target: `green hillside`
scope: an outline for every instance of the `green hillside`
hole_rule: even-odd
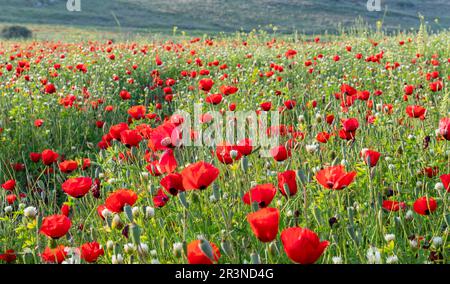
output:
[[[312,33],[337,30],[338,22],[348,26],[359,16],[363,17],[366,21],[372,24],[384,17],[384,26],[391,29],[406,29],[419,27],[418,13],[423,14],[433,29],[449,28],[450,24],[450,0],[432,0],[428,1],[414,0],[382,0],[383,12],[369,12],[366,8],[366,0],[80,0],[82,12],[69,12],[66,8],[66,0],[0,0],[0,22],[9,23],[23,23],[115,27],[119,26],[126,28],[171,30],[173,26],[186,30],[221,31],[234,31],[242,29],[246,31],[256,28],[267,28],[270,23],[277,26],[279,30],[288,32],[294,30]],[[434,23],[437,17],[439,23]]]

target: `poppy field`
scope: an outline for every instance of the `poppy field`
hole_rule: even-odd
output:
[[[140,41],[1,41],[0,49],[0,263],[33,264],[47,263],[152,264],[290,264],[443,264],[449,261],[450,123],[450,36],[448,32],[430,33],[423,25],[420,31],[387,35],[380,31],[365,33],[350,32],[339,36],[307,37],[255,31],[210,37],[174,37],[167,40]],[[243,114],[248,126],[233,128],[242,135],[222,135],[237,118],[233,114]],[[277,138],[263,145],[258,137]],[[260,136],[250,136],[255,130]]]

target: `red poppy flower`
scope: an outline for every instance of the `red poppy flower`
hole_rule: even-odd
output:
[[[11,166],[12,167],[14,171],[19,172],[24,170],[25,169],[25,165],[22,163],[15,163],[11,164]]]
[[[449,118],[445,118],[441,119],[439,125],[439,129],[440,133],[445,139],[450,141],[450,116]]]
[[[94,241],[94,242],[87,243],[83,244],[80,248],[81,256],[80,254],[81,259],[82,259],[89,263],[93,263],[97,261],[99,257],[104,255],[104,251],[101,247],[99,243]]]
[[[7,191],[13,191],[16,185],[16,181],[14,179],[10,179],[12,180],[9,180],[2,184],[2,188]]]
[[[448,192],[450,192],[450,174],[448,174],[440,176],[440,180],[441,180],[444,186],[444,189]]]
[[[42,260],[47,263],[56,263],[61,264],[65,259],[67,255],[66,249],[64,245],[59,245],[58,247],[51,249],[53,248],[46,247],[44,251],[41,255]]]
[[[126,189],[119,189],[109,195],[105,202],[105,205],[107,209],[113,212],[118,213],[122,212],[125,205],[133,206],[137,200],[138,198],[137,194],[134,191]]]
[[[406,208],[406,204],[403,202],[394,201],[390,200],[384,200],[382,204],[383,209],[388,210],[386,211],[391,211],[396,212],[400,210],[400,209],[404,209]]]
[[[286,58],[291,59],[297,55],[297,51],[292,49],[289,49],[285,54]]]
[[[84,158],[83,160],[82,169],[85,170],[91,166],[91,160],[88,158]]]
[[[247,138],[242,140],[237,143],[237,149],[242,155],[247,156],[251,154],[253,150],[253,143],[251,139]]]
[[[221,255],[219,249],[214,243],[210,242],[210,245],[212,249],[212,258],[214,259],[211,259],[205,254],[201,248],[201,240],[195,240],[191,242],[190,242],[187,247],[187,253],[188,263],[191,264],[210,264],[217,263]]]
[[[80,198],[87,194],[91,188],[93,183],[91,178],[87,177],[78,177],[76,178],[71,178],[67,180],[62,184],[62,188],[65,193],[75,198]]]
[[[348,119],[344,119],[342,122],[343,126],[343,130],[347,132],[352,132],[356,131],[359,127],[359,123],[357,119],[355,118],[350,118]]]
[[[225,143],[218,144],[216,148],[216,155],[218,159],[221,163],[227,164],[231,164],[240,159],[242,155],[241,154],[238,150],[238,147],[235,146],[225,142]],[[234,156],[232,156],[233,154],[234,152]]]
[[[334,119],[334,115],[330,114],[326,116],[326,120],[327,124],[331,125],[333,123]]]
[[[61,214],[65,216],[69,217],[69,216],[71,212],[71,206],[70,206],[67,204],[63,204],[61,207]]]
[[[148,147],[155,152],[160,150],[164,150],[178,146],[181,139],[181,133],[176,124],[171,123],[169,122],[165,122],[152,130],[148,138]]]
[[[223,99],[221,94],[212,94],[208,96],[207,96],[205,101],[210,104],[217,105],[221,103],[222,99]]]
[[[420,171],[422,172],[418,173],[427,176],[429,178],[431,178],[435,176],[439,173],[439,169],[436,165],[435,167],[427,167]]]
[[[416,200],[413,206],[415,212],[421,215],[429,215],[434,212],[437,208],[437,203],[433,198],[421,197]]]
[[[337,165],[339,166],[334,166],[326,168],[320,171],[316,174],[316,178],[319,183],[324,187],[328,189],[340,190],[346,188],[354,179],[357,173],[355,171],[347,173],[342,165]]]
[[[121,100],[127,100],[131,99],[131,94],[126,90],[122,90],[119,95],[121,95],[119,96],[123,99]]]
[[[64,161],[59,164],[59,168],[61,172],[66,173],[70,173],[74,171],[78,168],[78,163],[75,161],[71,160],[68,160]]]
[[[357,95],[357,90],[349,85],[346,84],[342,84],[341,89],[341,93],[346,95],[351,96]]]
[[[123,122],[124,123],[121,123],[111,126],[109,132],[110,135],[113,139],[120,140],[120,138],[121,132],[122,132],[129,129],[128,124]]]
[[[185,168],[181,173],[183,180],[183,187],[187,190],[202,190],[207,188],[219,175],[219,169],[210,164],[203,161],[201,161],[194,164],[192,164]]]
[[[41,153],[30,153],[30,160],[35,163],[39,162],[39,161],[41,158]]]
[[[437,92],[442,90],[443,88],[443,82],[441,81],[434,81],[436,82],[431,82],[429,85],[431,91],[433,92]]]
[[[312,264],[316,262],[320,257],[329,244],[329,241],[322,241],[322,243],[316,233],[306,228],[295,227],[291,227],[286,229],[282,231],[281,236],[282,243],[285,251],[288,257],[294,262],[302,264]]]
[[[280,173],[278,173],[278,187],[283,196],[294,196],[297,192],[296,172],[292,170],[288,170],[288,171]],[[290,192],[285,192],[288,190]]]
[[[338,134],[341,139],[347,140],[351,140],[355,139],[356,135],[356,131],[348,132],[343,129],[341,129]]]
[[[237,87],[233,86],[221,86],[220,88],[220,92],[226,96],[228,96],[234,94],[238,91],[240,90]]]
[[[40,119],[36,119],[34,122],[35,127],[41,127],[43,125],[44,121],[45,120]]]
[[[158,168],[161,173],[170,173],[174,172],[177,167],[178,166],[177,161],[174,155],[173,150],[169,149],[166,149],[160,157],[159,161],[158,162]]]
[[[320,132],[322,133],[318,133],[316,137],[316,140],[321,143],[327,143],[331,136],[328,132]]]
[[[139,133],[137,130],[125,130],[120,133],[120,139],[122,144],[129,148],[133,147],[137,147],[142,140],[143,138]]]
[[[6,199],[9,205],[11,205],[16,201],[17,197],[15,194],[10,194],[6,196]]]
[[[168,175],[161,179],[160,183],[161,187],[162,185],[166,191],[172,195],[176,196],[178,193],[178,191],[182,191],[184,190],[182,178],[182,175],[178,173],[173,173]]]
[[[287,148],[283,145],[279,145],[281,146],[277,146],[271,149],[270,152],[273,158],[278,162],[284,161],[284,160],[288,159],[291,155],[291,154],[290,150],[286,149]]]
[[[285,107],[290,110],[293,109],[296,105],[296,101],[292,100],[288,100],[284,102]]]
[[[214,84],[214,82],[213,80],[208,78],[204,78],[199,81],[199,89],[205,91],[205,92],[209,92],[212,88]]]
[[[371,167],[375,167],[376,166],[381,155],[380,153],[369,149],[363,149],[360,154],[360,155],[363,159],[365,163]]]
[[[258,239],[263,242],[269,242],[273,241],[276,237],[278,232],[279,220],[280,214],[278,209],[274,208],[264,208],[252,213],[247,215],[247,220],[249,223],[253,232]]]
[[[41,158],[44,165],[50,165],[57,161],[59,154],[49,149],[45,149],[41,154]]]
[[[56,92],[56,88],[53,84],[49,83],[46,85],[45,86],[45,93],[48,94],[52,94]]]
[[[150,162],[150,164],[146,166],[146,168],[152,176],[158,176],[162,175],[161,170],[159,166],[159,161],[155,160],[155,161]]]
[[[270,110],[272,107],[272,103],[270,102],[263,102],[265,103],[261,103],[260,106],[262,110],[266,111],[270,111]]]
[[[138,106],[133,106],[127,110],[128,114],[134,119],[138,120],[144,118],[146,113],[146,107],[142,105],[136,105]]]
[[[11,249],[9,249],[4,252],[6,253],[0,254],[0,260],[6,262],[6,263],[10,263],[14,262],[17,258],[15,251]]]
[[[415,105],[413,106],[407,106],[406,111],[407,115],[412,118],[420,118],[421,120],[425,119],[425,117],[427,110],[424,108],[420,106]]]
[[[404,88],[404,94],[408,96],[412,94],[413,94],[415,87],[412,85],[406,85]]]
[[[254,202],[258,203],[258,204],[260,208],[264,208],[268,206],[272,201],[276,193],[276,189],[274,185],[270,184],[264,184],[260,185],[257,185],[251,188],[249,192],[246,193],[243,197],[243,202],[246,204],[250,205]]]
[[[169,200],[169,196],[166,195],[162,189],[159,189],[156,194],[153,198],[153,202],[155,207],[160,208],[164,206]]]
[[[42,222],[41,228],[40,229],[40,233],[45,235],[53,239],[58,239],[62,237],[67,234],[71,226],[71,221],[67,216],[63,215],[50,215],[52,216],[45,217]]]

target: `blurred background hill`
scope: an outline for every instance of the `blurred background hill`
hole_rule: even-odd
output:
[[[343,26],[352,25],[357,17],[361,17],[370,24],[375,25],[376,21],[383,20],[383,27],[394,30],[415,28],[419,27],[418,13],[422,14],[434,30],[450,28],[450,0],[381,0],[382,12],[369,12],[366,7],[367,0],[81,0],[81,12],[69,12],[66,8],[67,0],[0,0],[0,23],[63,25],[79,27],[102,27],[107,29],[120,27],[126,29],[150,29],[171,31],[174,26],[182,30],[192,30],[213,32],[218,31],[231,32],[239,30],[248,31],[254,28],[272,29],[271,24],[275,25],[279,32],[291,32],[295,30],[309,34],[313,33],[334,32],[339,29],[338,22]]]

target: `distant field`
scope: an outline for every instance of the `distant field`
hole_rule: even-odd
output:
[[[335,0],[331,1],[319,0],[314,1],[298,0],[177,0],[154,0],[150,1],[134,0],[115,0],[111,1],[89,0],[81,0],[81,12],[69,12],[66,8],[66,0],[0,0],[0,22],[9,23],[25,23],[105,27],[109,29],[144,29],[158,30],[169,33],[175,25],[181,30],[214,31],[232,32],[239,30],[249,31],[255,28],[273,29],[271,24],[277,26],[280,32],[291,32],[295,30],[306,33],[314,33],[333,32],[339,30],[339,24],[346,26],[351,25],[356,17],[363,17],[368,23],[373,24],[379,20],[384,20],[384,26],[389,29],[403,29],[418,28],[418,12],[424,15],[432,29],[448,28],[450,24],[450,17],[448,12],[450,8],[450,2],[445,0],[420,1],[416,0],[409,1],[403,0],[382,0],[383,12],[368,12],[366,8],[366,0]]]

